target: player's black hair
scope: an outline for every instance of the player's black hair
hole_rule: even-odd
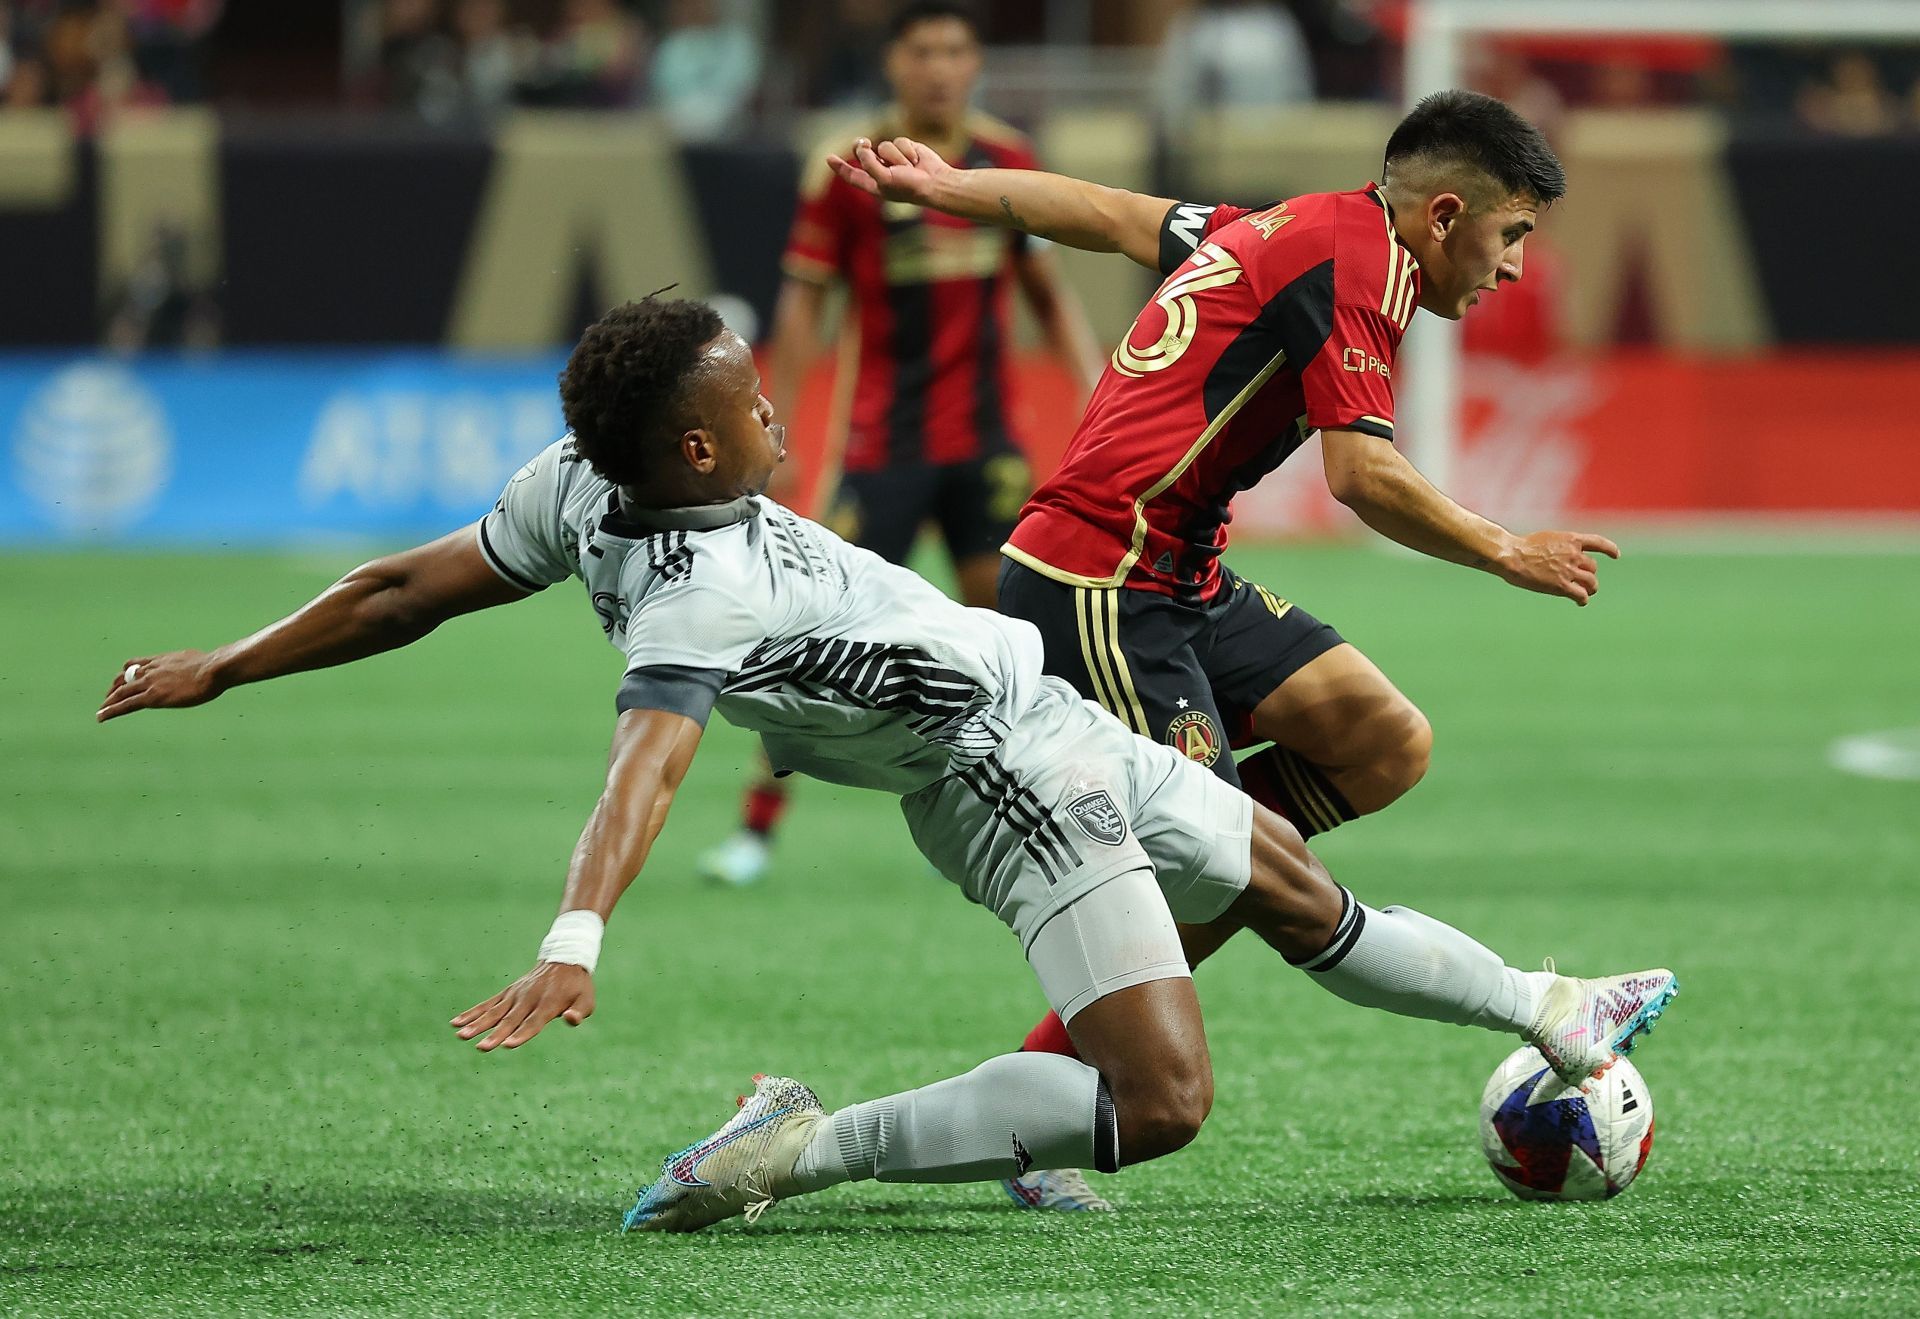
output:
[[[1384,159],[1386,173],[1391,174],[1396,162],[1424,159],[1445,165],[1466,165],[1490,177],[1510,194],[1528,194],[1547,206],[1566,194],[1565,170],[1540,130],[1498,99],[1468,90],[1449,90],[1428,95],[1399,123],[1387,142]]]
[[[977,11],[972,5],[956,0],[910,0],[895,11],[888,24],[887,39],[889,44],[897,41],[913,27],[923,22],[939,19],[955,19],[965,24],[977,41],[981,36],[981,27]]]
[[[657,293],[612,309],[583,333],[558,380],[564,417],[573,434],[572,446],[605,480],[624,486],[643,484],[674,438],[698,422],[688,412],[703,348],[726,329],[720,316],[706,303],[661,297]]]

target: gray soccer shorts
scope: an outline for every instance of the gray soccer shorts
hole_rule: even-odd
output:
[[[970,899],[994,911],[1018,937],[1052,1007],[1065,1020],[1107,993],[1148,981],[1190,975],[1173,922],[1206,923],[1224,912],[1250,880],[1252,800],[1170,747],[1136,735],[1058,678],[1046,677],[1035,700],[991,758],[902,799],[903,812],[919,850]]]

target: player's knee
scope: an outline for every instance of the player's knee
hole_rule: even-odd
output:
[[[1423,778],[1430,764],[1433,742],[1433,730],[1426,716],[1416,706],[1402,698],[1390,718],[1390,732],[1384,739],[1376,766],[1377,772],[1396,797],[1408,791]]]
[[[1193,1142],[1210,1113],[1213,1100],[1213,1079],[1209,1062],[1202,1051],[1197,1057],[1181,1057],[1156,1066],[1132,1084],[1115,1087],[1114,1099],[1120,1131],[1120,1152],[1123,1163],[1136,1163],[1170,1154]]]

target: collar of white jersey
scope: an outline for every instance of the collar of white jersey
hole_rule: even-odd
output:
[[[756,497],[745,495],[724,503],[670,507],[644,507],[630,504],[616,491],[602,523],[603,529],[616,535],[627,533],[643,536],[665,531],[709,531],[739,524],[759,515],[759,506]]]

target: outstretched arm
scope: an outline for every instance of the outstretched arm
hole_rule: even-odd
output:
[[[605,789],[581,835],[571,859],[560,916],[533,969],[501,992],[455,1016],[450,1022],[462,1040],[482,1036],[476,1047],[484,1052],[521,1045],[558,1017],[578,1026],[594,1009],[592,970],[597,958],[600,931],[621,896],[643,866],[699,744],[703,725],[687,715],[652,709],[624,711],[616,725]]]
[[[248,637],[210,652],[190,650],[138,657],[123,662],[96,715],[101,722],[142,709],[187,707],[202,704],[239,685],[352,661],[415,642],[451,617],[524,598],[528,593],[504,581],[482,555],[472,526],[422,546],[359,566],[296,613]]]
[[[1520,537],[1456,503],[1429,483],[1390,442],[1374,435],[1343,428],[1322,431],[1323,460],[1330,491],[1371,528],[1410,548],[1444,560],[1484,570],[1524,589],[1567,598],[1583,607],[1598,590],[1598,567],[1590,552],[1618,559],[1620,551],[1610,539],[1590,533],[1547,530]]]
[[[1041,171],[993,168],[956,169],[928,147],[905,137],[874,144],[863,138],[855,141],[850,158],[830,155],[829,162],[841,180],[873,196],[920,205],[977,222],[1014,228],[1073,247],[1097,252],[1118,252],[1159,273],[1159,228],[1175,202]]]

